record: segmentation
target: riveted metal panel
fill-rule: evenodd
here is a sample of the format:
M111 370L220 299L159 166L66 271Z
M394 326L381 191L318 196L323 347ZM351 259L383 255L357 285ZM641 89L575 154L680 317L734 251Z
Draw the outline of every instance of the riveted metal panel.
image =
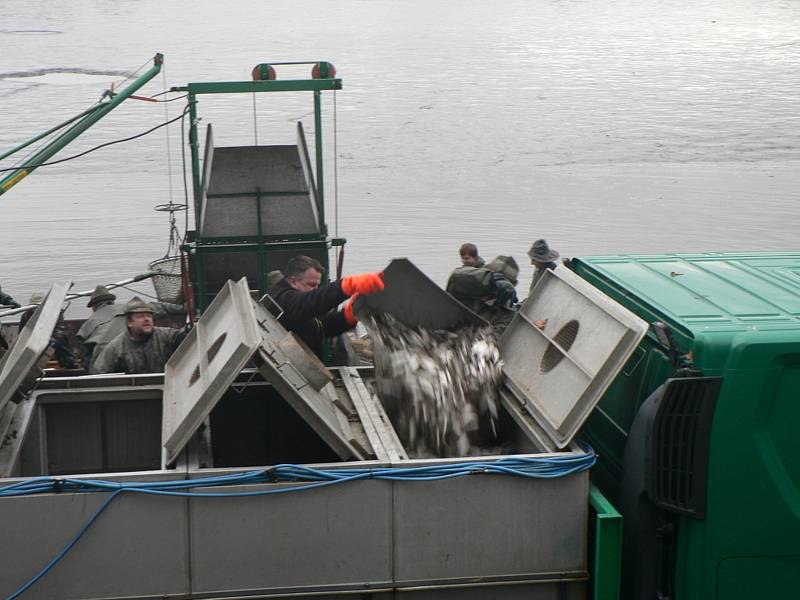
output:
M35 401L30 397L18 404L12 403L7 403L0 413L0 456L0 477L7 477L18 474L19 462L24 441L34 415Z
M255 192L308 191L297 147L292 145L215 147L213 157L213 162L208 183L208 196L217 196Z
M504 370L509 390L533 417L553 446L563 448L567 446L647 331L648 324L564 267L546 271L501 338L501 354L505 363ZM544 327L537 326L536 321L546 320ZM542 442L540 435L534 434L538 444ZM507 394L503 401L508 406Z
M258 208L255 193L247 196L243 196L219 198L212 197L206 198L203 213L204 219L201 232L202 237L229 237L233 236L254 237L259 234L258 221Z
M296 493L226 499L222 500L196 498L191 500L192 589L197 594L212 594L232 590L284 592L319 591L337 586L365 590L388 585L392 578L392 483L385 481L366 481ZM279 488L294 484L233 487L226 491Z
M395 492L396 529L395 552L397 582L411 584L434 580L466 581L475 578L528 577L534 579L549 576L555 580L568 574L576 578L586 577L586 545L588 474L584 472L555 479L532 479L478 475L441 482L397 486Z
M163 409L163 444L167 451L166 462L172 463L193 434L250 358L258 344L259 338L247 281L244 277L236 283L228 281L165 366Z
M71 282L52 285L44 301L39 305L11 348L0 360L0 411L4 407L22 383L25 377L49 345L52 334L60 316L63 302L67 292L71 286Z
M301 234L319 233L320 229L313 184L307 164L305 170L299 147L292 145L224 147L214 149L210 155L212 163L209 172L200 228L201 237L216 237Z
M126 493L116 498L87 533L58 564L22 596L26 600L38 600L92 598L187 598L189 593L187 500ZM0 498L0 528L3 532L3 539L12 544L0 562L0 596L5 598L34 575L74 536L108 497L107 493L63 494Z

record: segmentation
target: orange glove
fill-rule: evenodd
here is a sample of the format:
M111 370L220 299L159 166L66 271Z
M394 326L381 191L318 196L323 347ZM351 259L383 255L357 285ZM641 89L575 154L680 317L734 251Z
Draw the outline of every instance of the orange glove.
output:
M346 321L349 326L354 327L358 323L358 319L355 316L353 312L353 305L356 299L359 295L359 293L354 293L351 297L345 306L342 312L343 312Z
M351 296L358 293L366 295L385 289L382 274L383 273L377 272L347 276L342 278L341 283L342 290L346 295Z

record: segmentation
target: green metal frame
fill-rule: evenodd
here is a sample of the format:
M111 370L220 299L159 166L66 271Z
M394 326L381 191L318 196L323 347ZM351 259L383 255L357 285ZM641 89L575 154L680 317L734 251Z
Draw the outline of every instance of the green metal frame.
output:
M118 93L114 95L112 99L106 103L98 105L30 140L3 154L2 158L9 156L50 134L67 124L77 120L72 126L26 160L23 164L0 180L0 195L2 195L44 163L119 105L159 73L163 63L163 54L155 54L153 66L128 86Z
M321 224L325 225L324 204L324 172L322 130L321 91L342 89L341 78L325 79L275 80L195 83L190 83L185 86L172 88L172 91L184 92L188 93L188 102L190 109L190 125L189 138L193 178L193 187L195 203L195 226L199 229L199 216L202 210L202 190L197 110L197 96L211 94L265 93L280 92L297 92L308 91L313 92L314 108L316 176L318 199L321 208L320 217ZM315 64L314 63L272 63L270 64Z
M604 496L596 486L591 484L589 494L590 505L596 514L594 525L594 534L592 586L592 596L594 600L619 600L622 559L622 534L623 520L622 516Z
M258 252L259 269L258 285L261 292L266 291L266 278L270 268L269 253L291 250L318 249L323 244L326 250L321 253L323 265L329 273L328 247L345 245L344 238L330 239L324 214L324 170L322 124L321 92L342 89L341 79L333 78L317 79L267 80L191 83L185 86L172 88L172 92L187 92L190 118L189 138L194 198L195 226L198 233L196 240L186 247L194 254L193 262L194 280L197 296L197 309L201 311L207 306L209 294L205 275L206 255L214 253ZM210 94L244 94L273 92L312 92L313 98L315 133L315 176L316 184L319 234L295 234L276 236L265 236L262 232L260 203L263 196L286 195L285 193L248 193L241 196L256 196L258 220L257 236L205 237L199 235L203 197L198 124L198 96ZM326 67L320 70L327 75L327 61L311 61L309 62L269 63L273 65L288 64L320 64Z
M203 244L194 246L193 263L193 279L196 287L198 308L202 311L210 301L206 278L206 260L208 255L219 254L256 253L258 257L258 289L263 292L267 287L267 275L271 269L269 258L270 252L278 252L290 250L301 252L312 250L327 250L328 245L334 245L331 240L323 239L319 239L302 242L276 242L268 244L257 242L246 242L231 244Z

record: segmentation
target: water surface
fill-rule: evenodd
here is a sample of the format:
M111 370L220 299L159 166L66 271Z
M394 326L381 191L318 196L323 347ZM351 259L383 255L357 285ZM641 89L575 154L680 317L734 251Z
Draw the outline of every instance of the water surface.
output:
M0 150L5 150L90 106L121 75L143 66L156 51L166 54L165 72L141 91L150 95L187 82L247 79L254 64L271 61L328 59L336 64L344 89L326 100L327 210L331 232L347 238L346 271L381 269L393 256L408 256L440 283L457 262L457 247L466 240L476 243L484 257L512 253L524 268L519 287L526 290L530 278L524 255L534 238L545 237L564 255L798 249L800 138L800 2L785 0L682 1L507 0L501 3L472 0L367 0L270 2L33 0L0 2L4 18L0 33ZM171 126L169 149L163 129L139 140L110 147L67 164L40 169L0 199L0 284L20 301L58 279L72 279L79 290L139 273L166 251L168 228L164 214L152 211L154 205L183 199L179 127ZM135 134L181 112L180 104L129 103L112 113L58 156L67 156L105 142ZM312 131L311 97L284 94L258 98L258 138L261 143L292 143L296 119ZM250 144L255 139L252 97L202 98L202 120L214 123L216 145ZM337 179L333 179L335 121Z

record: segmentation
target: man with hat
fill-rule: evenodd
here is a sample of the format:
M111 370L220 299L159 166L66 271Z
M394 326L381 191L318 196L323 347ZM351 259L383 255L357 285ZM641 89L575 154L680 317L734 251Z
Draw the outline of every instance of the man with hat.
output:
M116 296L104 286L97 285L86 306L92 309L93 313L83 324L76 334L80 347L84 365L87 371L92 372L93 362L113 339L126 330L127 321L123 307L115 304ZM151 304L157 318L170 314L182 314L185 310L184 305L156 302Z
M533 244L528 253L535 270L529 292L532 293L535 286L544 273L546 269L555 269L557 265L556 261L560 255L556 250L550 248L546 240L542 239L538 239Z
M102 285L98 285L90 297L87 307L91 308L93 313L81 326L76 335L79 341L85 369L90 372L94 361L111 341L126 329L126 321L123 308L115 304L116 296Z
M167 327L155 327L154 322L154 307L135 296L125 306L126 329L111 341L94 361L89 373L96 374L122 372L130 374L155 373L163 372L166 362L185 336L187 330L180 330Z

